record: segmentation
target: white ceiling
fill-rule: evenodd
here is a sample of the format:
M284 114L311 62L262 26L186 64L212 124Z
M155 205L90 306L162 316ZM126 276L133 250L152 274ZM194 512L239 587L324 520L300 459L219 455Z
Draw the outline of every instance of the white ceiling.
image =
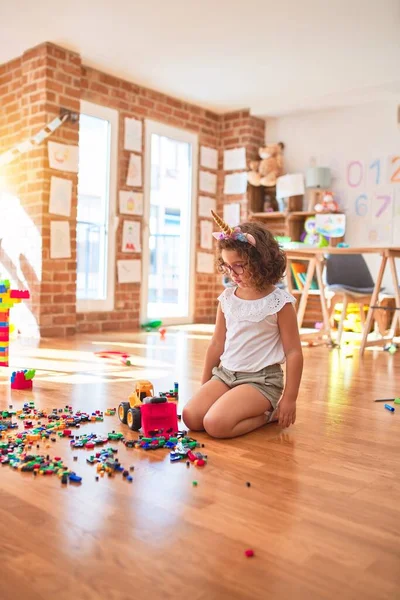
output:
M400 93L400 0L228 0L73 0L63 3L52 0L0 0L0 63L12 59L33 46L48 40L81 53L84 64L220 112L249 107L254 115L268 116L367 102Z

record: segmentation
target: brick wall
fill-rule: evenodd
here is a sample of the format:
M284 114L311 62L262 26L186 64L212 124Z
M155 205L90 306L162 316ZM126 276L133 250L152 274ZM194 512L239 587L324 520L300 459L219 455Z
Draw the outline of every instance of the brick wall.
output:
M1 276L10 276L21 287L29 287L32 296L31 309L35 322L42 335L65 335L75 332L76 318L76 192L77 176L49 170L46 143L42 143L4 168L4 177L8 191L18 200L20 208L16 211L14 220L10 222L10 232L14 239L15 250L11 256L3 249L11 247L8 240L2 239ZM78 55L46 43L25 52L22 57L3 66L1 72L1 92L3 115L0 125L0 138L3 151L34 135L59 114L60 105L79 112L80 92L80 59ZM72 253L71 261L50 260L50 220L60 218L48 215L51 174L73 179L72 213L70 222ZM52 141L78 144L78 127L67 123L52 135ZM23 331L24 324L18 324Z
M35 133L59 114L60 106L78 112L81 99L116 109L119 113L118 191L126 189L126 177L130 152L123 150L124 117L148 118L191 131L198 135L199 144L218 149L219 155L217 206L221 214L224 202L241 202L241 218L246 218L248 207L247 195L226 197L223 193L224 174L222 170L223 150L245 146L248 160L256 157L258 148L265 139L265 122L250 115L249 110L221 115L81 65L80 55L49 43L45 43L24 53L23 56L0 67L0 95L4 109L0 118L0 143L3 150ZM6 167L7 180L36 232L35 239L19 259L23 268L24 278L32 292L32 311L43 336L61 336L75 333L137 328L139 322L140 284L115 284L115 308L112 312L76 313L76 231L77 175L48 169L47 142ZM48 214L51 175L71 179L73 183L72 214L69 220L70 226L72 257L68 260L55 260L50 258L50 221L61 218ZM216 298L221 285L219 275L195 273L195 322L209 322L215 320ZM51 136L52 141L78 144L78 126L67 122ZM15 261L2 253L3 275L8 275L7 266L13 278L23 287ZM121 253L122 219L120 221L116 241L116 260L126 258L126 254ZM40 260L36 272L30 263L30 249ZM197 228L197 250L200 245L200 232ZM16 225L14 231L21 231Z
M119 118L118 190L127 190L126 181L130 152L123 149L124 135L124 117L155 120L199 134L199 145L207 145L217 149L219 143L220 117L209 111L179 100L108 75L88 67L82 67L81 94L82 99L119 110ZM77 314L79 331L124 330L139 327L140 295L140 284L120 284L116 281L114 311L109 312ZM208 321L214 318L215 300L212 293L215 277L207 274L196 274L195 321ZM117 252L116 259L124 259L128 256L121 252L122 240L122 221L130 218L125 215L119 222L116 245ZM141 153L144 158L144 145ZM143 191L141 187L137 191ZM141 220L140 216L135 219Z

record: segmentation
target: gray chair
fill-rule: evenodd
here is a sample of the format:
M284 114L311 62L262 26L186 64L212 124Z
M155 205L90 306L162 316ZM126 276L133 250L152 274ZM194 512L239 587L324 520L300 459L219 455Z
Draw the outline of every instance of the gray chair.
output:
M361 254L349 254L345 255L335 254L331 254L326 256L326 268L325 272L326 290L334 294L330 301L330 318L332 318L334 309L337 303L343 303L340 321L338 327L337 343L340 344L343 332L344 323L349 302L357 303L359 305L361 322L364 327L365 323L364 305L369 305L374 288L374 282L364 258Z

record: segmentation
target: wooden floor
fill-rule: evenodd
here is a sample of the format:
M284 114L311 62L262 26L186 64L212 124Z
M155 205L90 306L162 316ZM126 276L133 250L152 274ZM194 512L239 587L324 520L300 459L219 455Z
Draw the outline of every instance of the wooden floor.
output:
M298 403L298 419L295 427L282 432L276 423L241 439L214 442L205 435L196 436L205 446L209 464L203 469L187 468L185 463L170 463L166 451L145 452L118 445L120 462L136 467L131 485L119 477L95 481L95 467L86 464L87 450L71 451L67 440L58 442L44 452L62 456L83 478L82 486L62 488L59 480L15 472L5 465L0 470L0 513L1 599L110 600L172 599L209 600L324 600L391 600L400 599L400 406L392 415L374 398L400 396L400 350L395 356L378 350L367 351L362 361L356 352L353 358L334 348L305 348L305 371ZM21 407L24 401L33 399L38 407L49 409L70 404L76 409L90 411L118 405L133 390L132 379L139 377L153 380L157 392L169 389L176 379L180 384L182 406L198 385L204 352L209 338L209 328L168 332L164 341L156 334L112 334L43 341L38 345L18 340L11 348L12 368L38 368L33 392L10 391L4 368L0 378L0 409ZM132 354L136 367L132 368L111 364L94 356L95 350L123 350ZM85 425L79 432L128 430L111 416L102 423ZM255 551L254 559L243 556L248 547ZM80 459L73 463L74 452Z

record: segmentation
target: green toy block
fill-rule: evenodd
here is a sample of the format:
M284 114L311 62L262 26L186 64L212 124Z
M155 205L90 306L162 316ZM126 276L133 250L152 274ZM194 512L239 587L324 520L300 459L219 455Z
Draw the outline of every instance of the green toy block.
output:
M394 400L395 405L396 404L400 404L400 397L396 398Z

